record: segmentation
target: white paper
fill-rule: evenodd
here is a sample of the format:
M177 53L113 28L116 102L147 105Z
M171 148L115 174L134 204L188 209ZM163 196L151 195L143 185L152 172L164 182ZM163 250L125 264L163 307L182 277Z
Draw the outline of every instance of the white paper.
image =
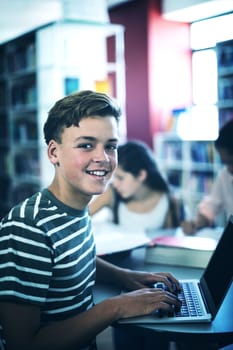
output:
M93 228L95 241L96 245L97 255L102 255L114 253L133 249L142 246L149 245L150 239L145 232L132 230L132 231L125 230L122 227L112 223L98 223L100 224L95 224Z

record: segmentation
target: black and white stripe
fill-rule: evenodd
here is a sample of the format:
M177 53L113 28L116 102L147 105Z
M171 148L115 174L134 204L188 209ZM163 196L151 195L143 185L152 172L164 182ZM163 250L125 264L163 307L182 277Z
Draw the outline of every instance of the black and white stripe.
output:
M17 302L28 302L38 305L41 309L41 317L43 323L64 319L90 308L93 304L92 289L95 279L95 248L89 215L87 210L81 211L75 210L66 206L55 198L47 189L36 194L13 209L2 221L0 229L0 300L7 300Z

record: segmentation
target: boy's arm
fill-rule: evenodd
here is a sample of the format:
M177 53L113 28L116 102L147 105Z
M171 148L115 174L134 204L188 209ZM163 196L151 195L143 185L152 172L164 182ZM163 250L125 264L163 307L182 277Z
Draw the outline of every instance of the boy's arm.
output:
M144 288L128 293L123 293L115 297L107 299L97 304L90 309L78 315L74 316L62 321L54 322L45 326L41 326L40 313L39 307L28 304L19 304L8 302L0 302L0 323L3 328L3 333L7 343L7 350L16 350L20 349L29 350L75 350L89 345L99 332L100 332L115 321L122 318L149 314L155 310L160 309L169 311L175 307L180 307L181 303L175 295L159 288ZM109 276L110 271L114 272L112 278L116 277L119 282L124 275L126 276L128 270L121 269L113 266L107 263L97 262L98 267ZM152 275L148 273L148 278L147 282L165 281L169 274ZM142 273L135 273L136 280L146 281Z
M30 350L67 350L78 349L89 345L94 337L106 327L119 318L117 304L115 304L109 299L95 306L91 309L71 318L41 327L40 322L40 311L39 307L28 304L19 304L8 302L0 302L0 322L3 328L3 333L7 343L7 350L15 350L19 349Z
M161 272L157 273L141 271L136 271L119 267L103 260L97 256L96 265L96 276L97 282L104 282L114 284L125 290L129 290L130 291L138 289L145 288L153 286L157 282L163 282L168 288L172 292L175 285L178 290L179 288L179 283L177 279L171 274L167 272Z

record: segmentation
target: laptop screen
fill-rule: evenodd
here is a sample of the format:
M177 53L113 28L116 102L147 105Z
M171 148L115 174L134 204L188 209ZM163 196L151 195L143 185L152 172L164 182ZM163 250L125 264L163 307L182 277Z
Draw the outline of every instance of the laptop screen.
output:
M220 307L223 300L231 284L233 277L233 214L229 220L225 228L217 246L202 276L201 281L201 285L207 295L208 305L211 309L211 313L215 316Z

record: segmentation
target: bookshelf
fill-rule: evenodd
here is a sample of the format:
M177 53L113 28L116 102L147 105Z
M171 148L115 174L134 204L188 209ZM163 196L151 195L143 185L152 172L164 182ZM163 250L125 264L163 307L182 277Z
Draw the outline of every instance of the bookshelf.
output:
M96 90L101 82L105 82L104 88L109 90L105 92L109 93L118 100L124 115L124 79L125 75L124 68L124 28L120 25L96 23L73 20L61 20L38 28L0 45L0 116L1 120L0 141L0 218L16 203L22 200L36 191L48 185L53 175L53 168L47 158L47 151L43 136L43 126L49 110L56 101L68 94L78 90L87 89ZM109 55L109 49L114 53ZM122 129L125 127L122 120Z
M9 144L9 123L7 110L6 103L8 100L7 92L6 69L6 54L5 47L0 47L0 119L1 123L0 132L0 199L0 212L4 212L7 206L5 200L7 198L9 190L10 182L8 171L8 166Z
M154 137L154 146L157 163L161 171L173 188L179 192L191 216L194 214L197 205L204 195L210 191L213 181L220 166L219 156L218 155L214 148L214 143L211 141L185 141L179 138L177 134L162 132L164 133L156 133Z
M220 159L214 147L214 143L210 141L185 141L179 138L177 134L169 133L156 133L154 137L154 147L158 165L170 184L179 191L191 215L194 214L197 205L203 197L203 195L208 193L212 186L214 180L220 167ZM216 48L218 75L218 98L219 128L221 128L225 123L233 118L233 40L217 43Z
M233 40L229 40L227 41L218 43L216 47L218 68L218 101L219 119L219 123L220 127L228 121L233 118Z

